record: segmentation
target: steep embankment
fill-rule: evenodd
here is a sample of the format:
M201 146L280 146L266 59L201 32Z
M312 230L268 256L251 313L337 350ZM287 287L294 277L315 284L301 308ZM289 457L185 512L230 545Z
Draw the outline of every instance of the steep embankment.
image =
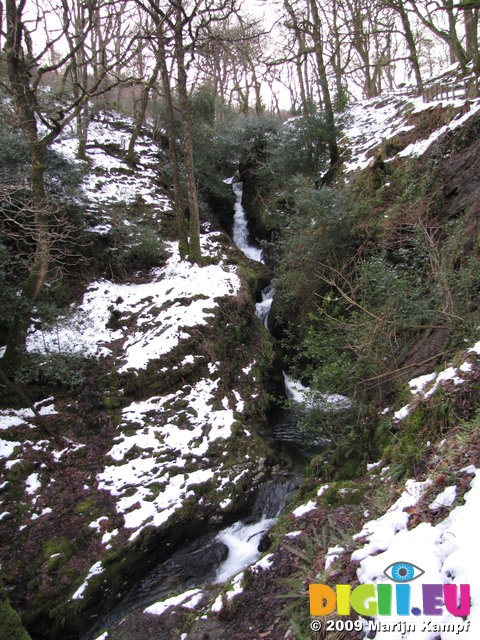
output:
M201 637L200 628L211 637L280 639L285 637L380 638L476 638L480 630L480 597L473 525L480 520L477 474L480 466L478 405L479 343L470 337L479 333L471 325L477 321L478 294L466 284L470 317L458 318L458 325L420 330L402 361L397 362L396 378L406 380L399 395L390 397L394 407L372 406L348 444L352 447L361 445L366 431L382 457L378 462L358 463L353 480L342 477L343 470L332 465L330 452L313 461L300 506L284 518L272 534L274 546L261 571L255 570L233 579L233 591L226 591L222 610L210 608L210 623L198 620L189 639ZM412 220L428 220L430 233L435 229L435 256L440 257L445 246L451 246L452 278L467 261L478 259L478 176L480 116L479 100L424 104L414 99L391 97L363 103L353 109L353 122L341 140L347 152L346 177L368 192L372 209L366 224L388 236L392 244L408 253ZM414 577L423 576L411 585L411 606L422 604L422 584L470 584L471 612L465 622L466 601L463 597L463 616L454 615L451 601L448 611L440 599L434 613L426 606L409 617L410 608L398 617L395 603L378 618L375 608L357 602L360 617L352 608L346 618L334 613L310 621L308 587L310 583L339 584L393 584L388 570L400 562L413 565ZM420 182L429 182L422 195L432 198L427 204L416 196ZM395 305L393 278L385 295ZM361 461L366 452L358 450L350 458ZM443 235L442 224L450 227L451 235ZM344 443L332 442L333 451ZM466 341L468 348L457 347Z
M229 238L205 223L202 230L203 266L180 262L176 244L168 239L173 216L162 182L163 153L146 130L137 147L141 159L133 171L122 160L132 122L119 116L103 114L91 125L91 165L85 173L81 201L87 209L92 256L108 249L115 280L97 276L93 281L78 284L79 298L51 327L34 320L26 344L31 357L50 359L57 354L80 370L68 369L69 382L77 374L83 378L73 394L58 384L52 395L35 403L35 408L13 408L0 411L0 462L3 473L0 520L2 573L7 593L33 638L77 637L100 612L106 613L136 579L185 540L217 528L247 507L268 471L271 452L259 436L266 405L261 379L274 358L270 339L255 316L252 292L262 267L246 266L242 255L232 247ZM127 275L131 256L141 265L146 238L138 223L146 222L163 241L163 266ZM56 149L73 157L74 140L64 139ZM127 238L127 246L119 247L120 238Z
M419 638L431 639L476 638L480 632L480 599L474 523L480 521L477 474L480 467L478 397L480 370L478 332L476 280L465 275L466 316L434 327L417 327L397 363L396 386L401 392L389 397L390 405L373 405L362 413L362 422L341 436L348 442L332 442L333 451L341 445L360 446L369 433L370 447L379 451L380 460L365 460L367 449L355 451L351 459L358 461L352 478L352 468L335 467L331 451L313 460L296 509L284 516L270 535L271 549L260 562L232 578L231 583L209 598L209 592L186 592L133 615L101 636L128 639L166 637L186 640L263 638L278 640L285 638ZM479 101L454 100L427 104L410 97L389 97L363 103L353 109L353 120L343 139L346 178L369 195L370 217L362 223L407 253L412 244L412 220L429 221L428 238L438 229L431 258L444 256L446 247L451 247L452 272L435 265L438 274L449 273L457 277L463 265L478 258L478 133L480 129ZM384 583L390 585L399 578L387 573L399 562L420 579L411 583L411 607L422 605L422 584L470 584L471 612L467 618L451 613L460 605L466 613L466 599L447 609L439 599L433 608L397 615L396 600L377 617L375 609L357 601L357 610L344 617L333 612L310 623L308 585L314 583L351 585ZM442 281L443 291L448 294L450 283Z
M85 179L92 235L98 246L108 246L117 280L98 275L84 286L77 304L51 329L32 326L28 349L41 354L54 349L82 354L85 381L76 395L62 390L36 403L37 414L26 408L4 409L0 415L3 480L0 522L2 538L16 541L2 546L2 569L8 594L35 637L75 637L77 629L89 628L98 613L107 612L136 579L184 539L220 525L242 509L267 471L269 450L255 432L264 417L263 372L274 357L270 338L255 318L251 292L262 268L245 262L226 237L204 224L203 244L207 265L184 268L168 238L173 219L158 170L162 155L148 136L140 141L141 160L134 173L119 160L129 122L105 117L103 124L95 123L94 164ZM438 328L422 327L391 339L397 355L395 386L388 403L361 407L361 420L332 438L332 450L312 460L297 505L261 543L270 553L227 583L179 592L173 581L170 597L113 622L97 637L136 640L151 638L230 640L249 638L326 637L326 619L320 634L310 630L308 584L350 584L388 582L382 573L400 560L426 572L411 592L415 607L420 583L471 583L471 627L446 612L426 622L454 624L453 631L425 628L423 617L413 618L423 638L476 637L479 602L475 545L468 523L479 521L477 493L479 348L476 337L476 281L470 266L478 256L478 162L479 102L460 101L424 104L412 98L392 96L355 106L342 140L346 181L354 186L365 211L354 220L366 235L366 250L374 254L378 238L385 239L388 251L412 259L414 213L432 222L423 238L439 240L427 256L441 258L452 246L452 271L432 262L440 292L447 298L453 287L442 275L464 273L460 291L468 292L465 318L451 318L451 306L440 310L448 320ZM120 282L127 250L119 261L115 237L136 237L136 223L141 216L155 224L165 241L163 265ZM351 632L334 612L329 617L335 638L364 638L375 611L348 616L357 625ZM382 318L376 316L361 335L374 335ZM367 449L378 451L378 460L367 460ZM402 637L391 629L375 637ZM318 232L309 218L309 234Z

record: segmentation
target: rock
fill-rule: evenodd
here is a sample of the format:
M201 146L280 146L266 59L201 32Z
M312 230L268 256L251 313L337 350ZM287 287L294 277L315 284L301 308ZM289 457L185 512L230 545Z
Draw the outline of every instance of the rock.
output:
M478 174L478 164L480 157L480 142L476 142L464 150L458 153L453 153L447 161L444 176L443 194L445 201L443 212L447 217L454 217L469 207L474 206L474 213L478 214L479 209L480 185L480 178Z
M202 548L188 555L187 561L188 571L193 576L205 576L212 568L217 566L227 558L228 554L228 546L221 542L215 542L206 548Z
M269 532L265 532L262 536L257 547L258 551L262 552L262 553L266 551L271 548L272 541L270 537Z
M188 634L186 640L218 640L224 637L224 630L221 624L214 620L209 620L201 619L195 622L191 630Z

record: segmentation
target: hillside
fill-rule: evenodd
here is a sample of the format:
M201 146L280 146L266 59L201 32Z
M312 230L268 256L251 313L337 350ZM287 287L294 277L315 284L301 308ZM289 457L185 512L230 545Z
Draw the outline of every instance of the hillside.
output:
M249 289L258 277L250 266L247 270L225 235L205 222L202 235L203 267L180 261L176 244L168 239L170 205L165 189L158 186L158 166L163 153L147 131L137 147L142 159L136 171L129 170L117 155L131 131L132 121L114 114L102 114L92 128L92 160L81 186L81 203L87 207L87 234L89 245L119 245L123 234L135 251L136 230L140 239L138 251L146 251L141 234L142 217L163 238L162 267L131 273L131 280L100 278L76 284L78 298L50 325L35 317L26 340L32 367L50 363L64 379L51 375L52 396L36 399L33 406L1 409L2 507L0 522L3 540L15 540L15 545L2 545L2 569L6 588L34 637L55 637L58 632L77 634L83 610L95 610L101 589L102 607L114 601L135 575L140 575L183 540L219 527L250 502L261 480L266 477L272 452L257 435L266 410L260 380L272 357L272 348L257 325ZM55 147L68 158L73 140L66 138ZM42 394L49 384L40 378L31 393ZM255 405L247 405L247 398L257 398Z
M10 605L17 611L32 640L63 638L209 640L308 638L477 638L480 631L480 597L474 524L480 521L477 474L480 468L478 394L480 376L478 242L480 100L455 99L426 102L405 93L356 103L344 114L339 142L343 163L332 185L320 189L318 175L299 175L295 192L277 164L268 165L268 143L278 135L266 124L246 162L240 157L245 207L264 241L267 265L244 256L225 231L235 208L227 173L215 176L216 201L225 202L222 217L204 212L201 229L202 264L196 266L179 258L165 151L151 127L145 127L137 145L138 165L133 169L122 159L134 121L115 113L100 112L92 123L88 163L74 159L73 134L67 132L54 148L82 174L73 202L84 212L85 265L71 269L53 318L38 307L27 335L28 365L20 384L33 404L28 406L6 388L0 412L1 499L0 518L2 589L0 618L11 631L6 640L27 637ZM385 570L402 562L424 571L421 581L411 583L411 605L421 603L421 584L470 584L471 613L454 616L435 600L434 614L414 617L410 609L380 616L363 601L345 616L310 617L308 587L311 583L332 585L392 584ZM302 411L304 480L293 502L278 519L279 506L298 483L298 460L272 437L273 389L278 394L281 344L286 369L296 378L296 402ZM255 315L255 304L272 276L275 293L267 329ZM286 122L279 133L294 159L295 120ZM237 159L223 163L226 172Z

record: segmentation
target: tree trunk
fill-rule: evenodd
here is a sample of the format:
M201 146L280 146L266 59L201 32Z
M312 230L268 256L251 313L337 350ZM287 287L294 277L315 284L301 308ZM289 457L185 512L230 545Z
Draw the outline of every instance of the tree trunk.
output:
M80 85L84 88L88 86L88 70L86 58L86 52L83 44L72 58L72 70L74 86L73 88L75 100L80 98ZM89 118L89 104L87 100L83 106L78 110L76 119L78 146L77 151L77 158L83 161L87 159L86 151L88 134ZM75 4L76 9L75 22L75 40L69 42L73 52L78 40L80 40L86 28L86 8L80 1ZM88 19L94 19L91 11ZM97 73L97 69L95 64L95 73Z
M335 107L338 112L342 112L345 108L347 103L347 96L343 81L342 57L341 52L342 47L341 42L340 33L338 25L338 12L337 1L334 0L332 7L332 25L331 29L333 44L333 53L331 59L334 71L335 79L336 96L335 97Z
M78 144L76 157L81 160L87 160L86 147L87 147L88 135L89 113L88 102L78 110L76 118L76 123Z
M453 9L453 2L450 0L446 1L449 29L448 28L451 63L458 62L463 73L467 73L467 56L458 37L456 26L456 21Z
M463 9L464 13L464 17L466 40L466 53L469 60L475 60L475 58L478 54L479 45L478 40L478 24L479 10L470 8L471 9Z
M34 211L36 252L34 262L31 273L24 288L24 293L34 301L38 296L42 288L47 276L50 258L50 235L48 225L48 209L44 183L45 159L45 149L43 143L36 143L30 150L32 164L31 169L32 198Z
M187 189L190 219L189 226L189 260L194 263L201 263L200 235L200 219L196 184L194 166L193 147L190 124L190 118L187 88L187 78L185 64L185 53L183 39L182 11L180 5L176 10L175 50L178 74L178 90L183 133L183 142Z
M34 217L34 229L35 251L33 262L22 288L21 295L17 302L16 312L8 332L6 350L2 362L2 368L8 376L18 369L25 351L25 343L33 306L41 291L45 282L48 272L50 260L50 236L48 220L48 210L44 184L44 163L45 149L41 143L30 145L31 170L32 205Z
M143 87L140 105L136 118L135 125L130 139L126 157L127 162L131 167L135 166L135 145L141 131L144 121L148 103L150 92L157 79L160 66L160 60L157 61L151 76L148 81Z
M255 66L253 62L249 61L251 62L252 73L254 85L255 95L255 112L257 116L264 112L264 106L262 102L261 93L261 84L258 80L255 70Z
M423 85L415 40L411 27L409 17L402 0L394 5L400 15L404 34L410 54L410 59L415 76L418 95L423 91Z
M467 61L465 52L459 39L456 29L456 22L454 12L454 5L453 0L443 0L442 6L442 10L446 12L448 21L448 31L438 27L429 19L422 14L417 3L413 0L407 0L408 4L424 25L448 45L452 62L458 61L464 74L467 70L466 63Z
M22 46L22 26L20 8L18 11L14 0L7 0L6 5L7 28L6 41L6 52L8 73L15 111L24 137L28 144L31 166L31 174L32 203L34 218L34 230L35 254L31 268L22 288L21 298L18 302L16 316L12 322L7 340L7 346L2 363L4 371L7 375L16 369L25 350L26 334L30 321L32 307L44 284L48 272L50 257L50 236L48 224L48 210L44 182L45 160L45 144L39 139L36 118L36 97L29 84L30 79L29 70L26 66Z
M328 83L326 67L324 62L323 45L321 37L321 23L316 2L316 0L309 0L310 7L312 12L313 26L313 35L315 53L321 90L322 92L326 123L328 128L328 144L331 169L335 166L339 160L334 113Z
M166 53L165 40L161 24L159 24L157 30L158 52L158 59L166 110L166 122L170 162L172 177L174 196L174 205L177 225L177 229L179 245L179 252L182 259L186 258L189 252L187 229L186 221L185 217L177 154L173 107L170 84L170 80L166 60Z
M303 68L301 56L299 51L297 55L296 62L296 68L297 76L299 84L300 92L300 97L302 108L302 113L305 115L307 107L307 95L306 95L304 79L303 74ZM300 50L300 44L299 47Z

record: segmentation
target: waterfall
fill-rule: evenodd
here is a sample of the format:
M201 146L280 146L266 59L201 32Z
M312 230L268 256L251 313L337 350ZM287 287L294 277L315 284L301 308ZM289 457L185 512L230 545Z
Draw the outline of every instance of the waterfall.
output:
M295 403L309 405L311 406L311 402L309 402L308 397L309 389L300 383L300 382L293 379L284 371L283 374L285 387L285 391L288 399Z
M274 288L270 285L262 290L262 301L256 304L256 312L257 316L261 321L264 325L267 330L269 329L268 324L268 318L271 307L273 302L274 292Z
M232 235L234 242L241 251L251 259L263 263L262 250L250 243L249 236L248 221L242 204L243 186L243 182L236 182L232 178L224 181L232 186L232 190L236 197L236 201L234 205L234 219ZM256 304L256 310L257 316L268 330L268 316L272 305L274 293L273 287L269 284L262 292L262 301Z
M300 477L291 478L284 474L280 474L261 486L254 505L251 517L244 521L237 522L221 531L216 538L217 542L222 543L228 547L228 555L224 562L218 567L214 582L223 582L242 571L247 566L258 560L261 554L259 550L259 544L264 534L268 532L278 520L278 518L300 484Z
M215 582L220 583L224 582L258 560L261 554L258 548L261 537L276 524L278 518L264 518L254 523L246 524L242 522L236 522L218 535L217 540L225 544L228 548L229 552L227 558L217 571L215 578Z
M348 397L338 394L332 394L316 392L311 393L311 390L303 385L299 381L292 379L285 371L283 374L286 394L288 399L295 403L303 404L308 408L318 408L327 411L332 411L350 408L351 402Z
M232 182L232 190L236 197L236 201L234 205L233 240L240 250L251 259L259 262L263 262L262 257L262 249L256 247L249 243L248 223L244 209L242 205L243 187L243 182Z

